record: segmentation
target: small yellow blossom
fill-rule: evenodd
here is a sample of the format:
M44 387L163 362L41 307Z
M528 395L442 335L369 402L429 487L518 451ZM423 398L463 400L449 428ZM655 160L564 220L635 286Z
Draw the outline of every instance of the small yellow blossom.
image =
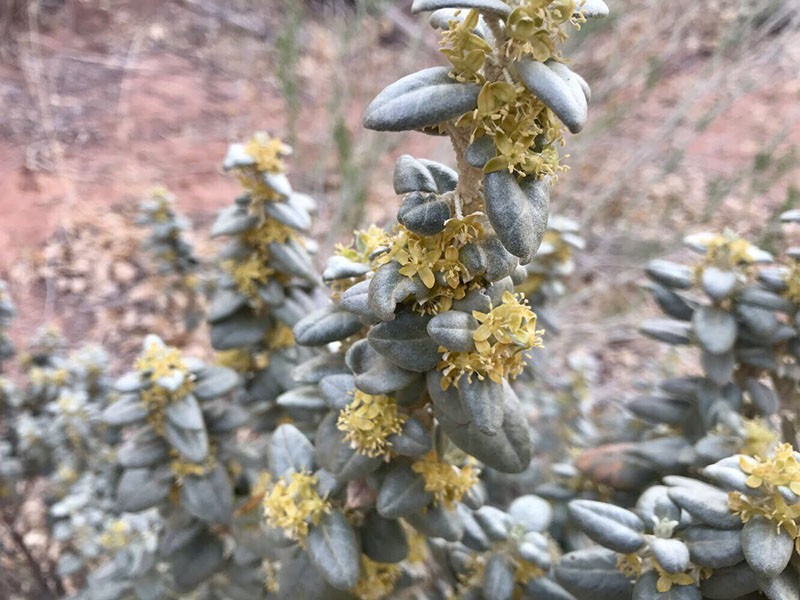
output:
M533 348L542 347L541 336L545 331L536 329L537 317L526 304L523 297L507 292L503 295L501 304L487 313L473 311L473 316L480 324L473 334L476 350L471 352L455 352L440 348L443 353L442 360L438 366L443 375L441 388L446 389L451 385L456 385L459 378L465 374L470 378L475 374L481 381L486 377L499 384L504 379L515 377L523 370L526 353Z
M791 267L788 271L784 279L784 281L787 287L787 288L782 295L796 304L800 304L800 261L794 261Z
M533 579L539 579L545 575L545 571L536 565L525 560L521 559L516 559L515 564L514 577L516 582L524 585Z
M140 392L140 398L149 411L148 420L153 427L160 433L163 429L163 411L166 405L172 401L186 396L194 387L190 371L181 358L180 350L161 344L156 341L151 341L143 353L135 362L135 369L146 375L150 385ZM171 391L158 384L158 379L171 377L178 374L183 377L183 382L177 390Z
M340 412L337 424L338 428L345 433L345 437L358 452L367 456L374 457L386 455L392 446L387 437L402 432L403 425L407 419L407 415L398 412L396 401L392 398L384 395L370 395L356 389L353 393L353 400Z
M669 592L673 586L684 586L695 585L696 581L694 576L689 573L669 573L659 565L657 561L653 560L653 567L658 574L658 578L656 584L657 591L663 593Z
M775 446L778 440L776 432L769 428L764 420L756 418L757 419L743 419L743 423L745 431L745 440L740 452L749 455L764 456Z
M479 14L477 10L469 10L462 23L455 19L450 24L450 28L443 32L440 51L445 55L453 67L451 74L453 78L461 82L469 82L482 83L484 78L481 72L487 58L492 52L492 47L481 37L472 31L479 25Z
M464 494L478 482L479 470L468 464L461 467L439 460L434 450L427 455L412 464L412 470L422 475L425 483L425 490L433 494L435 502L442 505L449 510L454 508L455 504L460 501Z
M401 572L401 568L399 564L393 563L382 563L374 561L365 555L362 555L361 559L362 573L361 577L352 592L360 600L380 600L387 597L392 592Z
M320 496L315 487L318 482L317 477L307 473L293 473L289 476L288 483L285 477L278 480L264 499L263 504L267 524L271 527L283 529L286 535L296 540L304 539L308 532L309 523L317 525L321 519L322 515L331 511L331 504L327 499Z
M115 551L123 549L131 542L131 533L129 523L121 519L116 519L107 525L104 531L99 537L99 544L108 550Z
M617 557L616 568L627 577L638 580L642 573L643 560L639 555L635 553L629 554L622 554Z
M275 138L269 137L265 132L257 132L245 147L245 152L256 161L256 168L262 172L283 172L285 168L282 158L287 154L288 147L284 144L280 138Z

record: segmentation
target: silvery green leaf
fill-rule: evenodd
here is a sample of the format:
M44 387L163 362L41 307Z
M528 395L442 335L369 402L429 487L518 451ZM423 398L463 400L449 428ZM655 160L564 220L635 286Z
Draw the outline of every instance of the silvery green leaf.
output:
M177 551L170 559L171 569L176 585L180 591L187 592L193 589L201 583L209 578L222 566L224 559L224 549L222 541L216 536L207 531L195 538L186 546Z
M492 138L488 136L484 136L477 139L468 146L464 156L467 162L472 166L476 168L483 169L488 162L497 155L497 150Z
M518 548L520 557L546 571L549 571L553 561L551 553L551 547L549 539L542 534L534 531L529 531L523 536Z
M462 497L461 501L464 505L473 510L477 510L485 504L487 499L487 492L485 487L482 482L479 481L476 485L472 486Z
M318 411L326 409L325 401L317 385L305 385L290 389L278 396L276 401L279 406L289 409L308 411Z
M556 60L547 60L546 65L564 80L567 84L577 104L581 106L585 106L588 114L588 102L591 97L591 91L588 84L583 77L572 71L570 67L563 63Z
M452 310L434 316L427 325L427 332L434 341L452 351L469 352L474 349L473 333L477 329L478 323L470 313Z
M395 317L395 310L398 304L416 293L423 293L427 290L422 283L400 274L401 265L394 260L378 268L369 283L369 291L368 302L371 312L382 321L392 321Z
M489 282L496 282L504 279L513 273L519 263L518 258L511 254L497 237L489 237L482 241L481 246L486 258L485 277Z
M228 524L233 516L233 492L231 483L224 467L218 464L210 474L205 477L200 477L189 475L183 478L180 490L180 498L181 504L189 513L206 522Z
M653 319L643 322L638 330L643 334L654 339L673 345L685 345L690 343L690 339L691 325L680 321L665 319Z
M228 146L227 152L223 162L223 167L226 171L234 168L247 167L255 165L256 161L251 155L246 152L244 144L238 143L233 143Z
M355 388L355 381L352 375L348 373L341 373L325 376L319 383L319 388L326 403L332 410L338 411L344 409L353 399L353 392Z
M271 436L269 450L269 456L271 471L278 478L294 472L312 472L314 465L314 447L304 434L299 431L295 426L286 423L277 427Z
M322 346L329 343L342 340L356 333L362 328L362 324L357 315L340 309L334 305L329 305L310 314L298 321L292 330L298 344L306 346Z
M514 64L517 72L525 86L538 98L547 105L572 133L578 133L584 127L588 113L586 99L577 81L566 81L551 65L527 58L522 58ZM575 87L581 95L577 96Z
M437 504L427 508L427 510L413 513L406 516L405 520L418 531L431 538L440 538L452 542L457 542L463 537L464 531L464 525L460 518L459 514L455 509L449 510L441 505Z
M749 366L772 371L777 368L777 362L774 354L771 348L753 346L755 347L744 347L736 349L736 358L743 363Z
M482 507L473 513L475 519L490 540L497 542L507 540L514 524L510 515L495 507L487 505Z
M665 539L657 537L651 539L648 544L655 558L664 570L670 573L680 573L685 571L689 568L690 560L689 551L685 544L680 540L676 539Z
M120 509L125 512L139 512L155 506L168 497L171 485L171 478L165 476L159 471L144 468L140 469L125 469L118 483L116 493L117 503Z
M576 11L580 11L583 16L587 18L599 18L607 16L609 13L608 7L603 0L579 0L576 4Z
M244 306L248 299L233 289L220 289L215 292L207 317L207 319L211 324L220 321L232 315Z
M800 222L800 209L792 209L782 213L780 216L782 222L787 223L795 223Z
M729 351L722 354L713 354L701 349L701 365L708 379L720 386L724 385L731 380L736 364L735 355L733 351Z
M409 418L404 424L401 434L393 434L387 438L391 445L392 451L402 456L415 457L421 456L427 453L432 448L432 440L430 435L423 425L413 418Z
M545 231L549 214L549 183L545 180L531 180L518 181L514 175L505 170L484 173L484 203L487 215L498 237L508 252L519 258L522 265L530 262L538 249Z
M769 310L744 304L739 304L735 310L738 316L750 331L755 334L758 338L765 339L771 338L778 328L779 322L773 313Z
M207 434L205 429L188 429L175 425L171 420L167 419L164 423L164 436L173 448L179 452L188 462L201 463L207 458L209 446Z
M263 181L274 191L284 197L289 197L292 193L291 185L286 174L279 172L268 172L270 171L262 173Z
M317 213L319 208L318 203L314 198L304 193L292 192L289 196L288 203L311 214Z
M332 375L347 374L349 371L344 361L344 356L338 353L334 354L327 353L318 355L299 364L293 369L291 374L293 379L299 383L313 384L321 382L325 378Z
M409 230L420 235L435 235L443 230L446 222L451 216L450 207L447 201L439 199L434 195L414 192L407 195L397 214L398 221Z
M250 214L246 209L236 205L232 205L222 210L212 226L210 234L212 238L220 236L238 235L255 227L258 222L258 218L254 215Z
M449 77L449 67L432 67L406 76L385 88L370 104L365 111L364 124L365 128L381 131L394 131L413 130L435 125L460 116L476 107L480 86L470 83L460 83Z
M587 549L571 552L563 556L555 568L556 579L564 588L578 598L590 598L594 600L618 600L622 598L630 598L633 585L630 581L617 567L617 554L605 548L592 547Z
M114 390L123 394L137 392L144 388L148 384L143 375L137 371L130 371L118 379L114 384Z
M395 164L393 184L395 193L399 195L406 194L410 192L437 192L437 186L432 175L419 160L407 154L399 157Z
M511 12L510 6L501 0L414 0L412 7L412 13L427 12L445 8L468 9L475 9L482 12L499 16L505 18L509 16Z
M758 585L755 574L745 561L736 565L713 570L709 577L700 581L700 590L704 598L711 600L727 600L745 595L758 590Z
M491 556L486 564L482 588L484 596L496 600L512 600L515 586L515 576L514 569L504 555L500 553L491 554Z
M600 544L617 552L626 554L636 552L644 545L645 540L642 534L644 527L639 517L630 511L614 505L588 500L574 500L568 504L569 514L581 530L592 539Z
M487 257L482 247L474 243L468 243L459 250L459 262L466 268L470 275L474 277L484 273L487 267ZM474 290L466 294L468 297L472 294L473 299L480 290ZM454 308L457 302L464 302L467 298L454 302ZM464 310L460 305L458 310Z
M287 243L283 244L277 242L273 242L268 245L268 248L273 265L278 270L301 278L313 283L317 281L317 277L315 269L309 256L305 249L296 241L290 239Z
M445 30L449 30L451 21L456 21L461 24L465 19L467 14L464 10L447 8L435 10L430 16L429 23L434 29ZM481 16L478 24L472 32L486 39L490 34L489 30Z
M757 577L761 592L770 600L796 600L800 599L800 575L797 574L797 570L787 569L779 575L773 578Z
M784 267L774 267L762 268L758 273L758 280L766 287L770 290L777 293L782 293L786 291L788 287L786 281L788 270Z
M703 526L692 526L684 531L684 538L690 553L691 561L698 566L716 569L732 566L744 560L741 537L741 532L737 530L724 530Z
M438 345L427 333L427 327L430 317L418 315L411 312L404 312L397 315L395 320L376 324L372 326L368 334L368 340L374 349L400 368L415 372L425 372L435 368L440 359Z
M712 266L708 266L702 270L701 285L706 294L713 300L718 302L728 297L734 292L738 278L734 272L727 270L722 270Z
M792 556L794 548L794 540L784 528L776 526L772 521L757 516L752 518L744 525L741 535L742 547L746 561L758 576L766 578L773 578L779 575L787 566Z
M694 452L700 460L701 464L718 461L736 451L741 444L741 441L733 436L724 436L711 432L699 439L693 446Z
M278 573L279 589L277 599L284 600L352 600L351 595L332 588L319 572L310 562L306 552L295 548L287 558L281 561L281 567Z
M510 515L515 522L523 526L526 532L542 532L547 530L553 518L553 510L549 502L538 496L529 494L518 497L510 504L508 511Z
M671 487L668 493L671 500L691 515L699 522L722 529L737 529L741 527L741 522L738 516L734 515L729 511L727 494L711 486L698 483L690 487Z
M59 558L57 568L57 572L60 577L69 577L79 572L85 566L83 560L76 554L69 552L64 552Z
M544 576L531 579L526 583L523 596L524 600L575 600L575 597L550 578Z
M323 280L327 282L343 279L353 278L363 276L371 270L368 264L352 261L340 255L333 255L328 260L323 275Z
M734 454L707 466L703 468L702 473L705 477L724 489L731 490L737 490L748 495L758 495L758 490L750 488L745 484L748 477L739 467L739 461L742 455Z
M645 270L648 276L658 283L668 288L679 289L688 289L692 287L693 283L693 275L691 269L683 265L662 259L655 259L648 263Z
M639 396L625 406L638 417L653 423L663 423L671 425L678 425L683 423L689 416L692 406L692 402L683 398L676 398L665 396Z
M341 512L335 510L323 516L318 525L310 527L306 542L308 555L311 562L329 583L337 589L347 590L355 587L359 579L361 570L361 561L359 544L354 531L347 519Z
M695 311L692 321L692 327L701 347L712 354L722 354L731 350L736 340L737 332L737 326L735 317L725 310L714 306L704 306Z
M471 382L466 375L461 377L458 383L458 393L464 410L478 431L487 435L495 435L503 425L504 413L504 386L489 379L480 380L476 376Z
M373 510L367 513L360 530L363 553L373 560L382 563L399 563L407 557L409 547L405 532L400 522L395 519L386 519Z
M477 522L472 512L462 504L459 503L456 508L463 524L464 529L461 541L466 547L479 552L483 552L489 549L491 542L483 530Z
M358 283L347 289L340 297L339 306L344 309L370 321L377 320L370 306L370 292L369 294L371 280L366 280Z
M420 158L419 161L430 173L435 181L438 193L443 194L456 189L458 181L458 173L453 169L439 162L424 158Z
M659 592L656 587L659 576L655 571L651 570L644 573L636 582L633 589L632 600L702 600L702 595L699 589L694 585L683 586L685 585L672 584L671 588L665 592ZM665 541L675 541L673 540L662 540Z
M164 460L168 457L168 447L162 439L156 435L154 431L149 427L143 429L124 443L117 452L117 460L122 467L129 469L147 467L158 463Z
M311 217L306 211L301 209L286 202L264 202L264 210L267 215L276 221L281 223L293 229L304 232L309 230L311 225Z
M211 329L211 345L216 350L225 350L255 345L261 341L264 335L271 325L268 319L256 317L249 310L245 309L222 321L212 324Z
M195 397L191 394L186 394L185 397L173 399L167 404L164 412L168 420L178 428L193 430L203 430L205 427L202 411Z
M347 481L364 476L378 469L382 462L382 457L370 457L356 451L344 437L344 433L338 429L337 424L338 413L331 412L323 419L318 428L315 440L316 444L315 457L318 464L323 468L331 473L340 481Z
M137 394L127 394L122 396L106 408L102 415L103 421L109 425L116 426L122 426L142 421L148 416L148 412L145 406Z
M752 402L761 415L768 416L775 414L780 409L780 401L774 391L769 387L760 382L756 379L751 377L747 379L746 384L747 391Z
M242 407L224 400L220 400L203 406L204 415L209 433L215 434L231 432L247 423L251 416L249 412Z
M422 477L411 469L411 464L396 462L387 473L379 490L376 503L377 511L382 517L394 519L407 516L418 512L429 505L433 498L431 493L425 491L425 483Z
M387 394L405 388L416 380L418 375L410 371L404 370L390 362L376 351L368 340L360 340L350 347L345 356L346 363L355 375L356 387L369 394Z
M430 372L428 376L428 390L434 400L434 413L443 429L456 446L498 471L509 473L516 473L524 471L530 463L532 452L532 444L526 419L516 395L508 385L504 386L503 427L494 435L483 434L471 420L461 404L457 391L453 387L443 393L440 385L441 377L437 372Z

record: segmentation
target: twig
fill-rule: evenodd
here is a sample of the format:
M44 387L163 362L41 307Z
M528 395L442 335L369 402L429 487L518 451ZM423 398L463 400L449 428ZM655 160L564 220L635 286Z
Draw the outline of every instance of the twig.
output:
M25 542L22 535L12 524L8 522L8 516L4 514L2 522L9 534L14 544L24 557L27 564L34 577L39 588L44 598L57 598L56 594L52 589L45 574L41 569L38 562Z

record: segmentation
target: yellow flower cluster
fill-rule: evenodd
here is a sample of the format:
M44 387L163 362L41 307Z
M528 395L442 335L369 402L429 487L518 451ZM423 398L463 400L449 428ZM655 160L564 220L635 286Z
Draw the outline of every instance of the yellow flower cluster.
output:
M617 569L629 578L638 580L642 573L643 564L643 560L637 553L631 553L629 554L622 554L618 555L616 565Z
M278 138L273 138L263 132L259 132L245 145L245 152L256 161L252 168L244 169L237 169L237 176L242 186L249 191L255 202L272 201L280 199L280 195L264 182L263 173L282 173L285 168L283 160L292 150Z
M176 482L180 485L184 477L189 476L203 477L212 471L216 465L215 453L210 451L205 461L201 463L194 463L183 459L179 453L173 449L170 450L171 458L170 467L173 474L176 478Z
M157 201L158 207L153 211L149 213L150 218L157 222L166 222L172 217L171 205L173 201L174 197L165 186L157 186L149 193L152 200Z
M743 419L743 423L745 432L745 440L740 452L750 455L765 456L776 444L778 439L775 431L768 427L766 423L763 419L756 418L754 419Z
M52 385L60 387L65 386L70 382L70 374L68 370L62 368L56 369L52 369L37 367L32 367L28 373L29 381L35 385Z
M374 561L365 555L362 555L361 559L362 573L361 578L351 592L360 600L380 600L387 597L392 592L401 572L401 568L399 564L393 563L382 563Z
M472 214L461 219L455 218L447 220L444 230L436 235L428 236L419 235L400 225L391 240L391 249L377 260L382 264L394 261L401 265L400 273L410 279L418 276L427 289L432 291L426 299L416 301L415 310L424 314L436 314L448 310L452 305L452 301L463 298L474 282L474 277L459 260L459 250L466 244L480 240L485 233L478 214Z
M742 268L747 275L750 266L755 262L755 255L758 249L749 242L730 233L710 236L701 240L706 249L706 254L703 260L695 269L695 274L698 279L706 267L713 266L723 270L731 270L735 268Z
M166 405L175 399L182 398L192 391L194 385L188 368L182 360L178 349L162 345L157 342L153 341L147 347L141 356L136 360L134 368L143 374L147 373L150 386L140 392L140 398L149 411L148 421L160 434L163 430L163 411ZM171 391L161 386L156 382L163 377L170 377L178 373L183 375L183 383L177 390Z
M451 77L461 82L468 82L482 83L484 78L481 72L488 56L492 53L492 47L481 37L472 31L479 25L479 14L477 10L469 10L463 22L459 23L457 19L450 23L451 27L442 34L441 47L440 51L444 54L452 65Z
M794 261L784 280L787 288L783 295L796 304L800 304L800 261Z
M466 373L470 379L474 374L481 380L487 377L498 384L504 380L515 377L524 369L524 360L529 350L543 346L541 336L545 331L536 329L537 319L536 315L525 302L524 297L507 292L503 296L501 304L487 313L473 311L473 316L480 324L473 334L476 350L471 352L455 352L440 348L443 353L442 360L438 366L443 375L441 384L443 389L447 389L451 385L456 385L459 378Z
M582 15L574 18L576 0L522 0L509 16L505 30L507 38L504 50L505 55L513 61L528 56L542 63L551 58L560 58L559 46L569 37L562 26L569 22L578 27L585 19Z
M739 465L741 470L748 475L746 484L749 488L761 490L761 495L747 496L736 491L729 493L729 508L746 523L754 516L761 516L773 522L778 527L783 527L795 540L796 551L800 554L800 502L789 504L785 499L778 488L783 487L787 488L795 494L800 495L800 463L794 450L790 444L786 443L777 447L771 458L764 459L760 458L742 457Z
M396 401L391 397L383 395L370 395L356 389L353 393L354 399L340 412L336 426L345 433L345 439L350 442L352 447L362 454L372 457L384 456L389 452L391 445L387 438L393 434L400 434L404 423L407 419L407 415L398 412Z
M278 480L263 500L263 505L267 524L272 527L283 529L286 535L296 540L303 539L308 533L309 523L316 525L324 513L330 512L331 506L328 500L320 496L315 487L318 482L317 477L307 473L292 473L289 477L288 483L285 478Z
M669 592L673 586L686 586L695 585L697 581L696 577L699 577L699 572L689 573L668 573L654 558L652 562L654 570L658 573L658 578L656 584L656 588L658 592L663 593Z
M121 550L129 544L131 539L129 523L121 519L117 519L108 524L98 540L101 546L108 550L115 551Z
M460 501L464 494L478 482L479 470L468 463L461 467L439 460L434 450L412 464L412 470L422 475L425 483L425 490L433 494L435 502L442 505L448 509L454 508L455 504Z
M471 141L488 135L493 141L498 154L484 166L484 171L491 172L505 169L523 175L552 176L566 168L560 166L557 146L564 143L561 123L552 111L523 85L499 81L485 83L479 95L477 108L464 115L456 122L456 126L471 128Z
M334 250L334 254L345 258L351 261L375 267L378 263L378 257L373 255L379 248L388 248L393 241L387 232L374 224L364 230L356 230L352 241L349 245L337 244ZM333 299L338 301L342 293L357 283L364 280L364 276L333 281L330 285Z

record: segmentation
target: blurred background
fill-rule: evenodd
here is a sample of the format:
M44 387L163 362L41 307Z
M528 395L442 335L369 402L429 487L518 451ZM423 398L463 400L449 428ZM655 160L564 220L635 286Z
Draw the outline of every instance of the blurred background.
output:
M210 260L215 251L206 234L213 215L238 193L238 184L219 167L228 144L262 129L283 137L296 149L289 166L293 185L322 202L315 229L323 257L355 227L390 222L399 203L391 187L393 161L403 153L453 163L446 141L421 134L378 134L361 129L362 110L377 92L403 74L444 62L425 17L411 14L409 0L4 0L0 4L0 278L6 278L20 313L12 331L20 346L43 324L55 323L69 342L102 341L125 365L147 331L158 331L169 341L206 353L207 333L182 333L179 315L159 309L158 294L164 294L139 248L142 233L133 223L139 201L156 185L165 185L178 197L177 208L192 219L198 254ZM571 38L566 54L594 89L588 127L568 140L569 168L554 191L554 211L578 220L587 243L568 293L560 305L561 333L546 340L552 355L580 352L597 362L597 393L620 396L649 372L665 368L670 353L635 333L640 319L654 310L640 286L644 262L655 256L681 257L680 239L689 232L730 229L769 250L785 245L777 215L800 204L800 7L799 0L608 0L611 17L588 23Z

